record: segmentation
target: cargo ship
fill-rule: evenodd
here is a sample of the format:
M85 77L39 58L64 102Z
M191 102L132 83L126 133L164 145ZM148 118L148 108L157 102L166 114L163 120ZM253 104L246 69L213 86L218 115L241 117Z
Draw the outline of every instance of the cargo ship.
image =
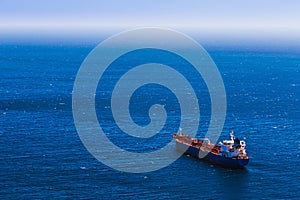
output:
M176 149L179 151L197 158L206 160L214 164L222 166L228 168L244 168L249 162L249 157L246 152L246 141L240 140L234 136L233 132L230 133L230 139L222 141L217 144L211 144L208 138L202 140L195 138L191 138L188 134L184 134L180 132L172 135L176 143Z

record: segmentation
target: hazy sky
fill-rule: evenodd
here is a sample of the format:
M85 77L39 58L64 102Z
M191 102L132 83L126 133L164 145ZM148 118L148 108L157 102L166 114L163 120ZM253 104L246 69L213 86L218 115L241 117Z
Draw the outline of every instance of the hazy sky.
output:
M33 30L46 31L59 31L82 30L86 29L90 30L104 28L121 28L145 26L156 26L184 29L192 29L198 31L211 31L216 32L220 31L233 33L238 32L264 34L264 33L283 34L294 36L300 36L300 1L296 0L253 0L249 1L235 0L153 0L149 1L145 0L111 0L107 1L99 0L14 0L0 0L0 31L5 32L5 31L26 32Z

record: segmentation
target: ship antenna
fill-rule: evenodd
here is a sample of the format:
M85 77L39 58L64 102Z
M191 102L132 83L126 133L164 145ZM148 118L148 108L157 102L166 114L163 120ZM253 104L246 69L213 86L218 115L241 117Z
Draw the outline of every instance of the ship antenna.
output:
M234 133L233 129L230 133L230 139L233 140L235 139Z
M182 129L183 128L179 127L179 133L182 134Z

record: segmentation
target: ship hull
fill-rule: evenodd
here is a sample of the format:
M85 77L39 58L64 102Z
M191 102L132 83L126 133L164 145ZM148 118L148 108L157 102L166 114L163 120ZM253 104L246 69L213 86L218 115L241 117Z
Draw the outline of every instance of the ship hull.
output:
M180 142L176 141L176 149L181 152L183 152L186 154L190 155L199 159L203 159L210 162L211 163L215 164L228 168L243 168L248 164L249 160L250 159L242 159L230 158L218 155L210 152L206 152L201 150L200 149L193 146L190 146ZM201 157L201 155L205 155L205 157Z

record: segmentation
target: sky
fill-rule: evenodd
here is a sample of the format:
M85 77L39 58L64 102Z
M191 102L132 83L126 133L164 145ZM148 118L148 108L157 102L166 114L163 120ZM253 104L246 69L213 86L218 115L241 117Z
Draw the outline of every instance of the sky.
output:
M10 0L0 0L0 34L21 34L25 35L33 32L43 34L90 34L95 33L100 30L123 30L128 28L145 27L153 26L170 28L192 32L200 32L210 35L232 35L237 36L246 35L251 36L255 35L267 38L271 36L275 36L289 38L300 38L300 1L296 0L253 0L249 1L235 0L153 0L149 1L145 0L110 0L108 1L98 0Z

